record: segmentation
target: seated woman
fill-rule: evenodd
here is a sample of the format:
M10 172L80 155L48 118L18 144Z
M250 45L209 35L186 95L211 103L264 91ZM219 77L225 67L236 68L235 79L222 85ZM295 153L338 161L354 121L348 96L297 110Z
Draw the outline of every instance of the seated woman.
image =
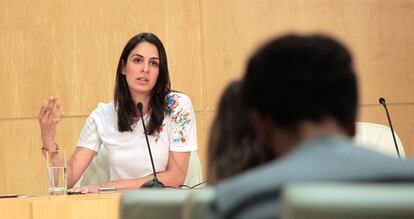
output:
M100 103L86 120L75 150L67 164L67 182L68 188L72 188L82 175L101 146L104 145L108 151L110 164L110 181L95 185L90 185L75 189L74 192L98 192L100 187L114 187L121 190L138 188L146 182L153 178L153 173L141 119L137 106L138 102L143 104L143 116L147 129L148 139L151 147L158 179L167 186L177 187L183 183L186 176L190 156L190 152L197 149L196 121L194 111L189 97L181 93L171 91L166 52L161 41L153 33L140 33L128 41L120 56L117 69L113 101L108 103ZM50 97L44 102L39 114L43 152L49 151L52 155L59 152L58 146L55 142L56 125L62 116L59 112L60 104L56 97Z
M239 94L240 86L241 82L235 81L228 85L223 94L219 103L219 108L211 128L208 144L208 175L207 182L211 185L251 168L255 167L268 161L272 160L271 152L265 147L256 142L256 137L253 126L241 101Z

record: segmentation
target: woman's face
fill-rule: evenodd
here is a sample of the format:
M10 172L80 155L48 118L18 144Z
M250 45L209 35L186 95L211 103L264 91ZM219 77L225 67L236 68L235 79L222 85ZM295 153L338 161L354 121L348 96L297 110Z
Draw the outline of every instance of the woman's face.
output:
M159 63L160 65L159 54L156 45L144 41L137 44L133 50L132 49L123 68L122 74L126 76L127 81L131 95L137 94L142 95L150 95L151 91L156 84L159 72Z

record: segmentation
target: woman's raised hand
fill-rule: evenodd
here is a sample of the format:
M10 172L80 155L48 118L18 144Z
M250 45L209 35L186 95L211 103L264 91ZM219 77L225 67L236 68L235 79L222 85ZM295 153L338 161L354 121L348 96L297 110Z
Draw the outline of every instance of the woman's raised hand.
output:
M56 125L63 117L63 113L60 109L61 105L60 102L57 97L51 96L44 100L39 113L38 118L40 126L41 132L41 137L43 145L43 147L48 148L54 148L55 144L54 140L56 132Z

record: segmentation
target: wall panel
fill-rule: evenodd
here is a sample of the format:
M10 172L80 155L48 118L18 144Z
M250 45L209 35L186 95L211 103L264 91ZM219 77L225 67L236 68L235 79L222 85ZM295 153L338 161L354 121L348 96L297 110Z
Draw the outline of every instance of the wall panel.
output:
M135 1L108 1L104 3L97 1L78 1L27 1L27 4L8 2L3 2L0 11L0 45L3 49L0 53L1 73L5 75L6 80L2 80L1 87L9 92L3 92L0 97L2 102L10 103L0 109L0 118L32 117L36 115L40 101L51 94L61 97L67 115L88 115L99 101L108 101L112 99L115 71L122 48L131 37L139 32L148 31L156 33L164 43L169 57L171 75L174 89L183 91L193 97L196 110L203 107L200 38L200 26L199 7L197 1L151 1L142 6Z
M4 120L0 120L0 130L2 130L0 137L2 140L0 159L0 174L3 176L1 182L0 193L35 194L47 194L47 177L46 162L41 152L41 145L39 125L37 119L16 119ZM58 125L56 141L62 149L66 151L68 158L74 149L74 148L85 119L85 117L75 117L73 118L65 118Z
M232 0L219 3L203 0L203 24L206 72L206 94L207 108L214 109L220 93L227 82L235 78L239 78L244 70L246 60L254 49L271 36L283 34L290 32L311 33L320 32L329 34L337 37L347 44L354 54L356 68L359 74L361 83L361 103L376 103L379 96L383 95L389 97L389 101L395 103L414 103L414 89L412 85L414 64L414 35L411 27L414 25L414 2L409 0L392 1L388 0L368 0L358 1L340 0L336 1L326 0L265 1L248 2L243 0Z

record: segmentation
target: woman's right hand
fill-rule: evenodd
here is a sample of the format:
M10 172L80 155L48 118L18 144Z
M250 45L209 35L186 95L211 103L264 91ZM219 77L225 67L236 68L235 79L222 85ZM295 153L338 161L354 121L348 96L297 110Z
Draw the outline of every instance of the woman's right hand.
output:
M56 132L56 124L63 118L63 114L60 110L61 105L57 97L51 96L44 100L39 113L38 118L40 126L41 132L41 137L43 145L43 147L47 148L51 148L55 147L55 143L54 140Z

